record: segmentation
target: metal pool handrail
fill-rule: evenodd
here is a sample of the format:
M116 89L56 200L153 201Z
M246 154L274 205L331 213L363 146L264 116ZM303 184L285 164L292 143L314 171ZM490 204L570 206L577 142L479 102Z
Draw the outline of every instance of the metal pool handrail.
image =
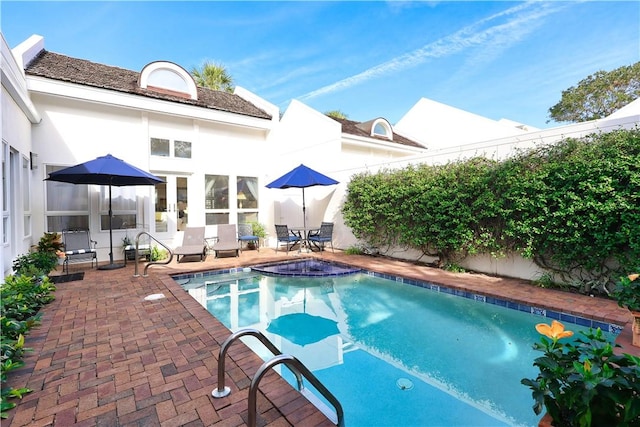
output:
M308 369L305 365L293 356L284 354L267 338L258 329L246 328L231 334L220 347L218 362L218 387L212 391L213 398L222 398L230 395L230 388L225 385L225 360L228 349L234 341L243 336L252 336L258 339L265 347L271 351L274 357L268 361L263 363L256 373L252 380L249 392L248 413L249 418L248 423L249 427L255 427L257 416L256 406L257 400L257 391L259 383L262 378L270 369L279 364L285 364L296 377L298 391L303 392L306 390L304 386L302 378L303 376L334 406L337 420L331 420L340 427L344 427L344 415L342 407L337 399Z
M153 240L166 249L170 255L167 260L162 262L152 261L146 264L143 272L143 276L147 278L147 272L148 268L152 265L163 265L168 264L172 261L173 257L173 251L167 246L146 231L141 231L143 232L138 233L135 239L135 260L134 264L135 266L134 273L134 277L139 277L138 268L138 260L139 240L142 235L146 235ZM151 245L149 249L151 252Z
M285 364L292 372L296 373L296 377L300 375L304 376L334 407L335 411L335 419L325 412L325 415L332 419L331 421L340 427L344 427L344 415L342 407L337 399L308 369L305 365L292 355L284 354L280 354L268 361L263 363L252 380L250 387L248 401L248 423L249 427L256 427L257 409L256 411L257 399L257 390L261 379L270 369L279 364ZM298 379L298 390L302 392L306 391L304 386Z

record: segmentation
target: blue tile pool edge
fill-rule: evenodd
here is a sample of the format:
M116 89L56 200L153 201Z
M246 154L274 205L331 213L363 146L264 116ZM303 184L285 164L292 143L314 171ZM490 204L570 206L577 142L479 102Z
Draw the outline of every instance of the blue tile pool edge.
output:
M561 312L542 307L502 299L497 297L484 295L480 293L451 288L443 285L435 284L418 280L363 270L363 272L371 276L383 278L406 284L423 288L433 291L440 292L499 306L514 310L578 325L595 329L599 328L604 331L617 335L621 332L624 326L588 318L568 313Z
M440 292L499 306L539 316L557 320L567 323L571 323L586 327L595 328L599 328L604 331L617 335L623 330L624 326L553 310L546 308L502 299L497 297L489 296L474 292L451 288L446 286L418 280L360 269L359 272L367 275L386 279L413 286L424 288L436 292ZM193 273L178 274L170 276L177 282L187 279L213 276L224 274L236 274L249 272L253 271L250 266L248 267L242 267ZM345 265L339 263L331 263Z

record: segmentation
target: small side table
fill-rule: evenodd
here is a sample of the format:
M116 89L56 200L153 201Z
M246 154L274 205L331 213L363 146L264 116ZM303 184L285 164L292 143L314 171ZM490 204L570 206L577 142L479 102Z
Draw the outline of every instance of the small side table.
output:
M211 254L212 253L212 249L211 249L216 242L217 244L218 238L217 236L212 236L210 237L205 237L205 241L207 249L207 254Z
M124 265L127 265L127 260L131 260L136 261L135 258L135 245L128 245L123 248L124 254ZM151 258L151 251L149 245L139 245L138 250L138 256L143 257L149 262Z

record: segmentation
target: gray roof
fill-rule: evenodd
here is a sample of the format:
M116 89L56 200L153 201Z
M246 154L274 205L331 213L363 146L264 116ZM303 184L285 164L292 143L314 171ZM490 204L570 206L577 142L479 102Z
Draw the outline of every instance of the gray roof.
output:
M363 123L341 118L329 117L342 125L342 132L353 135L370 138L382 141L396 143L402 145L420 148L427 148L415 141L393 132L393 141L381 136L372 135L360 126Z
M193 105L199 107L227 112L264 119L272 119L268 113L241 97L227 92L198 87L198 99L194 100L142 88L138 85L140 73L138 72L92 62L42 50L26 67L25 71L27 75L37 76L82 85L100 88L173 102Z

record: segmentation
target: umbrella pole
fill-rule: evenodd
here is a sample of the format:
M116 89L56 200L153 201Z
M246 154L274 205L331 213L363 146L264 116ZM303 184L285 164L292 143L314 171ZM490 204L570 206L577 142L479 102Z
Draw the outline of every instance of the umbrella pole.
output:
M306 215L305 196L305 190L303 186L302 190L303 202L303 226L305 230L304 231L306 234Z
M114 269L123 268L125 264L114 264L113 259L113 250L112 227L112 191L111 180L109 183L109 212L108 210L109 218L109 226L110 248L110 254L109 252L110 261L108 265L98 267L98 269L105 270L110 270Z
M108 213L109 217L109 226L110 248L110 252L109 254L110 258L110 264L113 264L113 253L112 232L112 187L110 182L109 185L109 209Z

